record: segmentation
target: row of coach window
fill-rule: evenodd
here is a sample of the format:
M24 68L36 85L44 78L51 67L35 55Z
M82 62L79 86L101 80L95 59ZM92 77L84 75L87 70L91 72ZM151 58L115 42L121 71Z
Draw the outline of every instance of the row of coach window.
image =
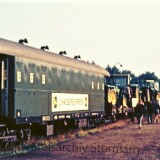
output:
M103 82L100 88L100 84L98 81L97 83L92 81L91 86L92 89L96 89L97 87L98 91L100 89L104 90L104 84ZM22 76L20 71L17 71L17 82L21 82L22 80ZM30 80L30 83L34 83L34 73L30 73L29 75L30 79L29 77ZM42 73L41 79L41 83L44 84L46 83L46 76L43 74Z
M22 76L20 71L17 71L17 82L21 82L22 80ZM30 79L30 83L34 83L34 73L30 73L29 75ZM44 74L43 73L41 79L42 79L41 83L44 84L45 84L45 80L46 78Z

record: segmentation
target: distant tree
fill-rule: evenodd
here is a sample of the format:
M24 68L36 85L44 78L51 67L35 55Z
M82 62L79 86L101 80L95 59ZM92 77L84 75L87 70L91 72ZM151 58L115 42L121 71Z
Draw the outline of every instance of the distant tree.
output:
M132 74L131 71L127 70L123 70L122 73L123 74L130 74L131 75Z
M106 69L111 75L112 70L112 66L111 68L109 64L106 68Z
M138 83L138 77L137 77L129 70L122 70L122 73L116 66L112 67L110 67L109 64L106 68L107 71L111 74L129 74L131 77L131 83L136 84Z
M158 81L158 77L156 76L154 72L150 72L148 71L145 73L140 74L139 76L135 76L130 70L123 70L121 71L115 66L112 67L108 65L106 68L107 71L111 74L130 74L131 78L131 83L134 84L140 84L138 83L146 80L153 80Z
M145 80L153 80L158 81L158 77L156 76L154 72L148 72L147 70L147 72L140 75L139 74L139 79L140 81Z
M109 64L106 68L107 71L111 74L121 74L121 72L116 66L110 67Z

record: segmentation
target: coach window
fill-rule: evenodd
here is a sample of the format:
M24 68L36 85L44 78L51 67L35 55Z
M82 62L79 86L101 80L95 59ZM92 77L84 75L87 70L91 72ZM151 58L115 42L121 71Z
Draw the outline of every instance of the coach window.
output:
M42 78L42 84L45 84L45 75L43 73Z
M19 71L17 71L17 82L21 82L21 72Z
M102 90L104 90L104 83L102 83Z
M99 82L97 82L97 88L99 91Z
M92 80L92 89L94 89L94 82Z
M30 83L34 83L34 74L32 73L30 73Z

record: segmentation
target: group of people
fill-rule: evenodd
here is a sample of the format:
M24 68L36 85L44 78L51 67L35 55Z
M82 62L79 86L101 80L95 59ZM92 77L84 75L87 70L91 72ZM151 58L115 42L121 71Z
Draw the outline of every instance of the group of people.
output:
M139 129L141 129L143 121L144 114L145 115L147 115L148 124L157 123L157 124L159 123L158 119L159 117L159 113L160 109L159 102L160 101L156 100L149 102L144 103L140 98L139 102L135 108L135 116L136 116L138 121ZM153 119L153 115L155 115L154 117L154 121Z

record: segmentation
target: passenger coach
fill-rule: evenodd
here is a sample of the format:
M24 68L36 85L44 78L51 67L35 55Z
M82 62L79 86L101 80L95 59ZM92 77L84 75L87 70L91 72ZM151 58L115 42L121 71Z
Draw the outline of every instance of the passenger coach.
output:
M104 115L105 111L105 97L104 93L105 83L105 76L109 76L109 73L104 69L96 65L79 60L70 58L62 55L53 53L43 50L34 48L23 44L1 39L0 40L0 89L1 87L0 96L0 115L1 123L5 123L9 125L27 124L31 124L35 123L44 124L47 126L47 134L53 134L53 122L60 121L64 123L71 120L74 121L79 120L77 121L78 125L88 125L94 118L92 117L100 117Z

